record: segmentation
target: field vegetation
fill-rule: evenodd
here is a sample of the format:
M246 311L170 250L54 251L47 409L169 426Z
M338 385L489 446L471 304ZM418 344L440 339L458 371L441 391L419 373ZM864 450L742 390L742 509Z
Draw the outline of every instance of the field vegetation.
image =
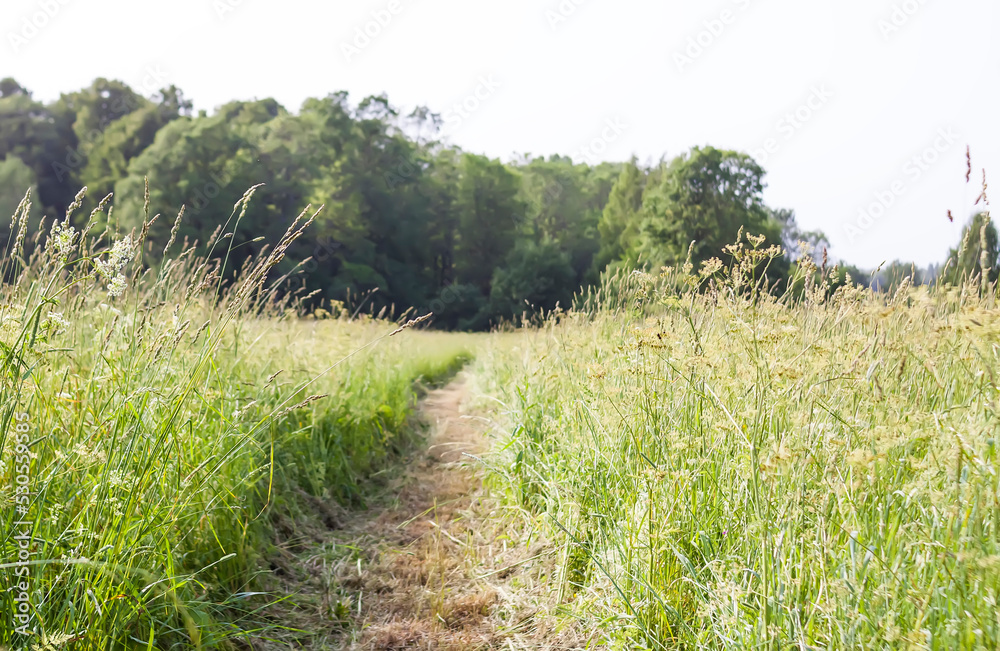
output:
M256 611L284 595L262 594L260 579L277 547L301 536L300 527L323 517L323 504L362 502L363 482L416 440L410 416L418 387L448 378L467 355L465 339L408 330L389 338L398 325L387 319L324 311L305 314L295 294L278 299L268 273L308 219L304 214L277 245L247 265L234 283L222 285L211 261L179 246L167 263L154 269L139 263L147 248L144 229L130 234L77 232L65 219L27 262L19 257L29 206L25 200L15 217L15 237L3 269L13 282L4 286L2 317L3 385L1 482L4 574L15 588L1 592L0 641L16 645L26 639L17 633L20 597L26 596L39 648L212 648L269 624ZM29 565L17 566L20 535L25 537ZM233 213L234 224L252 195L249 191ZM18 492L17 476L26 476L27 491Z
M900 287L887 295L842 280L838 270L809 267L785 293L764 292L757 271L773 255L750 236L731 248L732 266L714 262L617 277L586 297L579 311L555 315L512 348L495 348L477 358L476 370L506 406L508 435L498 440L495 479L507 502L564 546L553 593L615 648L995 648L1000 642L1000 507L996 449L1000 392L997 376L1000 330L994 285L977 277L956 286Z
M425 108L404 116L381 95L352 105L344 92L307 100L296 114L268 98L198 113L173 86L148 99L106 78L44 105L11 78L0 81L0 210L11 209L0 269L0 649L552 648L994 649L1000 647L1000 478L997 471L1000 333L998 241L984 181L961 239L939 268L894 262L866 273L831 262L823 234L799 229L793 212L764 204L765 171L751 155L705 146L653 163L580 163L562 155L493 160L436 140L442 120ZM974 188L971 151L965 179Z

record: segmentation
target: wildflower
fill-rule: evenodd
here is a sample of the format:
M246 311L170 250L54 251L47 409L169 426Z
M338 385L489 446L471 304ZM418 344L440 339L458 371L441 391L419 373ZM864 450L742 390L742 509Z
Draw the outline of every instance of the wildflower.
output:
M119 273L115 278L110 281L107 285L109 296L113 297L117 297L123 294L127 286L127 282L125 276Z
M68 257L73 251L75 247L75 241L77 236L74 227L68 225L68 222L64 222L54 221L50 233L50 237L47 249L54 252L64 264Z
M720 271L723 267L723 263L717 258L712 258L705 262L699 272L702 277L709 277Z
M784 249L779 245L772 245L763 251L764 257L771 258L781 257L784 253Z
M42 327L54 329L54 334L61 334L69 328L70 324L63 316L63 314L58 312L49 312L46 320Z
M129 485L125 477L124 477L117 471L112 471L108 473L106 484L112 488L127 489Z
M133 245L131 237L127 235L114 244L106 260L95 259L93 263L99 275L108 283L107 287L110 296L115 297L120 296L125 290L127 283L126 278L121 272L130 257Z
M66 509L66 505L59 503L53 503L48 506L48 521L53 526L57 526L59 523L62 516L62 512Z
M106 504L110 509L113 515L120 518L124 515L124 511L122 509L122 501L118 498L114 496L110 496L106 501Z

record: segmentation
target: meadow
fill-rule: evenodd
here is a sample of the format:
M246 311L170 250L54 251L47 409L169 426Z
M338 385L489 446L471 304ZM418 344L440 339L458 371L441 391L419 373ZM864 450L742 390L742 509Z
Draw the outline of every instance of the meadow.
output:
M961 286L912 287L906 282L888 294L850 284L830 285L839 273L806 265L797 283L786 293L763 292L756 272L774 252L761 251L751 237L731 249L735 263L726 270L719 263L621 276L586 297L579 311L555 315L512 348L492 350L477 357L476 371L506 406L506 429L493 464L497 486L509 504L564 546L552 594L611 648L756 648L841 649L894 648L996 648L1000 641L1000 505L996 455L1000 321L994 286L974 277Z
M371 477L391 470L423 438L412 412L424 387L447 381L463 366L477 392L474 409L493 424L492 450L482 459L501 537L505 522L535 531L553 559L543 595L551 612L585 631L590 648L996 648L1000 641L1000 504L996 454L1000 320L995 286L974 277L957 286L914 287L905 281L889 293L872 291L803 257L784 291L766 288L760 269L784 253L751 235L726 249L732 261L619 273L538 322L475 338L423 330L414 315L363 314L335 303L322 310L306 307L304 290L287 291L273 272L310 217L305 211L281 239L224 283L210 259L171 237L161 264L145 265L147 227L128 233L90 231L109 207L102 201L78 233L69 218L52 228L44 245L24 241L27 199L14 217L0 308L3 365L0 487L3 542L0 643L3 648L132 649L240 648L281 625L270 613L290 596L269 590L273 556L305 539L330 508L363 508ZM233 229L253 197L253 189L233 209ZM227 227L207 244L225 251Z
M2 501L4 601L0 621L0 648L216 648L250 632L265 634L268 623L258 611L287 596L260 592L269 556L322 516L324 503L358 503L366 479L416 440L410 413L420 386L451 376L468 354L463 339L409 330L390 337L397 324L387 319L326 311L304 314L295 294L278 299L266 276L307 219L303 217L275 247L245 267L237 281L222 287L211 263L176 243L176 254L156 270L140 263L145 233L95 235L55 226L45 247L37 246L26 261L22 236L9 244L2 306L3 385L0 490ZM25 201L14 220L22 229L29 209ZM233 212L234 225L253 192L249 191Z

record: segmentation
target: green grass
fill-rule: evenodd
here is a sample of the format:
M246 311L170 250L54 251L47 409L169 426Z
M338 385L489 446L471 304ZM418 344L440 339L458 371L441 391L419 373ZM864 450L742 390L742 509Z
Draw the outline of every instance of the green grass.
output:
M499 442L492 461L495 483L509 505L532 518L563 545L561 567L552 594L612 648L769 648L773 649L996 648L1000 642L1000 476L996 452L1000 390L1000 316L992 288L983 296L975 279L963 288L907 288L888 296L857 288L803 287L778 299L759 291L754 279L755 254L743 250L736 268L707 277L676 269L618 279L584 300L584 311L553 316L545 326L478 356L473 368L485 390L503 402L508 435Z
M996 648L1000 643L1000 478L996 458L1000 317L993 288L974 279L960 288L901 288L890 295L804 280L780 297L761 291L757 274L773 253L735 247L736 266L697 274L689 267L616 278L539 327L476 338L421 332L368 316L350 320L342 309L307 313L295 294L282 295L267 280L304 223L299 219L271 252L262 254L232 282L221 284L211 263L187 249L150 268L142 233L83 237L56 229L43 249L15 238L0 266L5 283L0 294L0 525L2 529L0 648L174 649L235 647L239 639L278 629L268 573L276 550L303 544L323 519L323 504L363 505L368 482L418 441L410 413L423 388L445 381L477 351L471 370L475 386L486 393L505 432L487 460L505 512L560 546L559 570L549 583L550 612L562 613L610 648ZM35 636L20 636L16 616L22 591ZM22 544L29 564L17 564Z
M94 237L55 236L22 262L20 241L9 247L2 271L7 279L0 298L0 345L3 379L0 401L0 485L2 544L0 648L49 643L54 648L128 649L217 648L248 633L266 635L265 604L287 595L259 594L269 548L278 536L293 537L299 524L317 517L311 498L348 503L359 501L366 479L414 441L408 421L419 387L448 377L469 356L466 340L408 330L388 338L396 324L367 317L354 320L325 313L306 316L294 295L280 298L265 280L302 220L270 254L262 254L233 284L221 287L210 263L186 249L153 270L141 263L142 233ZM23 582L32 636L17 633L18 581ZM25 515L16 513L16 481L26 476ZM120 297L108 295L120 266L128 286ZM18 533L27 533L28 565L18 566Z

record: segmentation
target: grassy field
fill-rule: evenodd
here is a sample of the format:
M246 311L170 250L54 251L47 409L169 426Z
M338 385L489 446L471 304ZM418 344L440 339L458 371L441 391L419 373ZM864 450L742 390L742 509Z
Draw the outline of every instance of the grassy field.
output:
M58 225L26 261L20 236L10 245L0 306L0 351L3 361L0 491L3 538L0 648L160 649L225 648L281 625L270 616L274 602L290 597L269 590L270 557L324 518L325 505L360 506L369 481L420 441L410 414L422 387L446 380L465 363L482 411L500 432L485 460L493 493L518 529L558 552L543 607L586 631L594 648L996 648L1000 642L1000 499L996 455L1000 321L993 287L900 287L883 295L848 284L834 288L809 266L790 292L762 292L755 274L773 251L734 247L735 265L620 275L539 326L481 337L430 333L369 316L351 318L340 307L309 313L295 294L280 296L266 280L306 218L230 283L221 285L212 265L179 246L163 265L143 265L143 233L85 236Z
M408 330L391 337L395 322L326 312L304 315L294 295L278 300L263 280L298 227L294 225L281 244L246 269L237 283L221 288L212 266L185 249L154 271L140 264L142 233L81 239L78 233L57 226L46 249L37 248L28 262L9 255L3 271L13 281L3 286L0 332L3 362L0 486L4 589L0 594L0 647L88 648L212 648L270 624L259 610L283 596L259 592L273 545L295 537L300 525L320 518L323 503L359 501L367 478L416 441L410 415L419 387L450 377L468 356L466 339Z
M611 648L996 648L1000 642L1000 500L996 457L1000 320L992 287L983 296L976 281L963 288L900 288L889 296L846 285L834 291L825 283L804 285L780 299L757 291L752 271L763 253L744 247L733 269L669 270L656 277L638 272L590 295L582 312L553 316L544 327L525 334L516 348L498 347L478 357L476 374L505 407L507 428L492 465L507 502L564 545L553 595Z

